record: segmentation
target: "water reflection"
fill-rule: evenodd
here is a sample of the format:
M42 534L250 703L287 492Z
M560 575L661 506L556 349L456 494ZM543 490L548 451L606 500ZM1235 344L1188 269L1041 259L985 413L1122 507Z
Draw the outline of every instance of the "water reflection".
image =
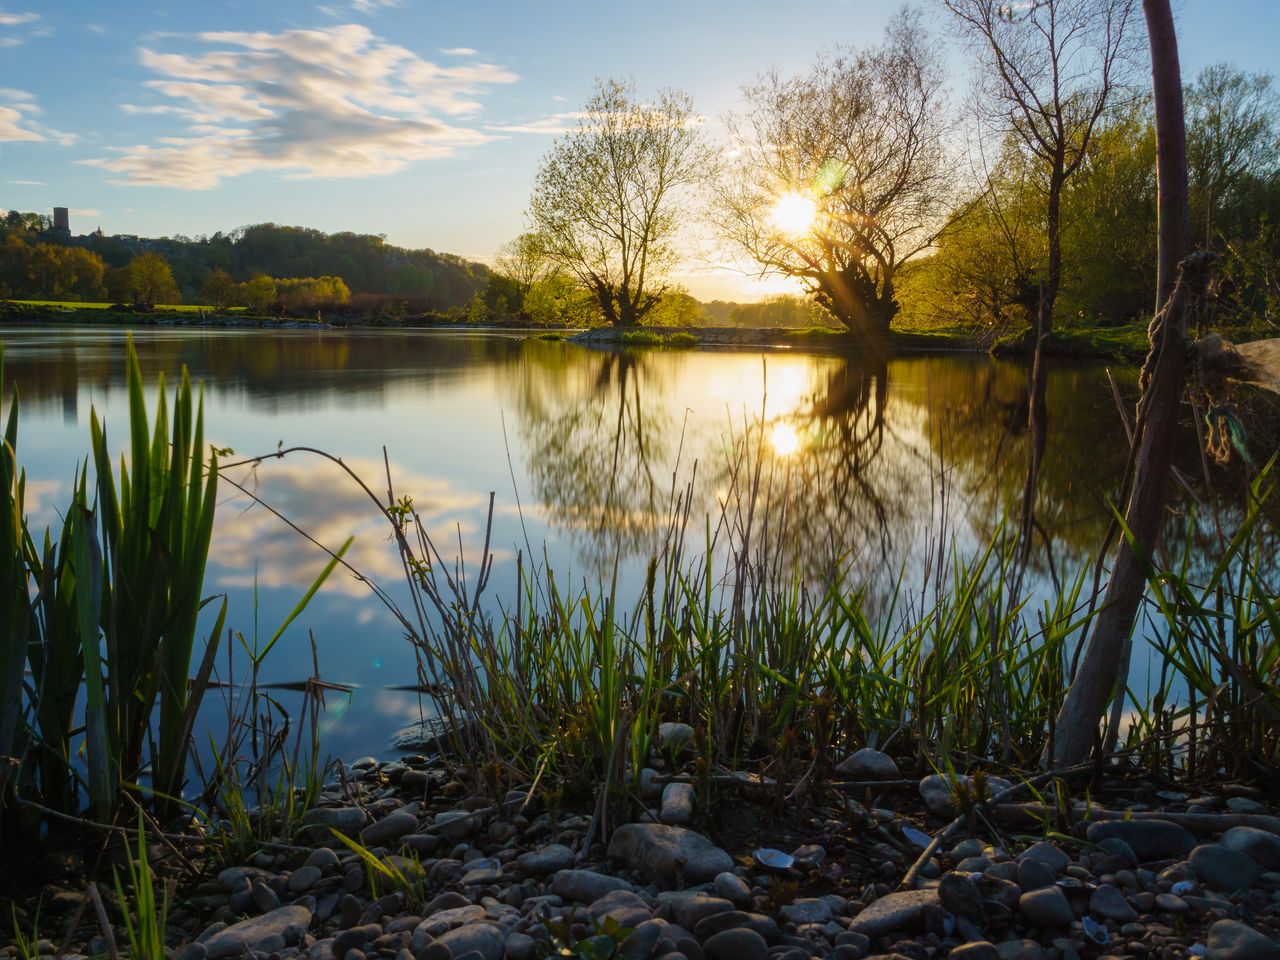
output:
M1023 366L980 356L877 357L697 352L612 353L508 336L389 332L217 331L173 329L136 332L144 374L175 376L183 363L205 383L209 438L246 456L300 443L333 451L381 490L386 462L398 493L410 494L445 554L479 547L490 490L496 491L493 590L504 602L514 596L516 551L526 551L579 578L619 574L619 591L632 595L678 508L690 510L692 552L700 548L703 514L747 523L733 490L756 490L755 537L779 546L805 575L818 578L840 565L852 581L869 585L869 608L903 582L918 584L932 541L943 531L962 551L992 535L1004 518L1028 518L1028 586L1032 590L1091 561L1107 525L1128 446L1106 371L1101 365L1049 364L1039 384ZM38 525L56 525L79 460L88 449L87 410L94 404L118 444L125 436L123 332L94 329L6 329L6 375L23 393L19 456L28 473L27 498ZM362 685L346 709L325 719L332 750L346 754L377 750L410 707L383 687L414 680L413 658L397 624L352 577L337 573L270 658L268 679L295 680L310 673L309 634L314 633L325 678ZM323 552L227 486L220 505L207 588L230 594L229 624L248 635L259 625L269 636L326 561ZM352 562L391 589L401 589L397 556L381 519L337 469L306 458L268 461L243 482L331 550L355 533ZM1215 555L1218 533L1211 523L1174 519L1165 543L1198 559ZM1211 468L1206 502L1239 503L1249 471L1239 463ZM1246 416L1258 463L1275 447L1275 402ZM1186 474L1202 477L1198 440L1187 429L1178 458ZM1132 372L1112 370L1125 405L1137 391Z

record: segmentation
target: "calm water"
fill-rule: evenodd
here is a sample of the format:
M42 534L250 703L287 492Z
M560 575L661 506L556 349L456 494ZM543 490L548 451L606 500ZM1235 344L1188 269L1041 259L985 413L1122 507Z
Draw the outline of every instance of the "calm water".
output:
M712 510L731 485L733 443L744 436L764 452L765 498L777 509L777 531L809 572L819 575L837 555L851 556L852 575L882 590L900 575L917 582L926 544L943 525L963 548L989 535L1021 503L1032 442L1027 426L1027 371L1019 365L974 355L911 357L879 362L793 352L614 354L516 336L480 333L137 330L135 336L147 383L186 367L204 384L208 439L244 457L302 444L338 454L379 490L385 489L384 447L397 493L410 493L445 555L480 552L490 491L495 491L493 594L512 596L517 552L544 553L564 582L605 576L617 562L624 588L633 586L669 512L672 493L692 484L695 517ZM27 500L38 525L56 524L88 444L90 407L106 418L109 441L122 449L127 425L122 330L4 329L6 384L17 382L23 405L19 457L28 474ZM352 698L332 700L324 722L327 750L346 757L382 750L392 731L419 715L414 697L388 688L415 681L414 658L393 617L355 579L336 573L267 661L266 681L296 681L311 675L310 633L314 635L324 678L360 685ZM1038 584L1088 561L1100 540L1127 448L1105 366L1064 365L1050 369L1036 516L1043 532L1033 563ZM323 553L224 483L205 591L230 595L229 625L247 636L269 636L326 562ZM353 534L352 564L390 588L399 588L399 564L381 520L360 491L331 464L300 454L234 476L331 549ZM1122 368L1111 372L1126 398L1134 392L1134 373ZM1185 460L1189 471L1199 464L1189 436Z

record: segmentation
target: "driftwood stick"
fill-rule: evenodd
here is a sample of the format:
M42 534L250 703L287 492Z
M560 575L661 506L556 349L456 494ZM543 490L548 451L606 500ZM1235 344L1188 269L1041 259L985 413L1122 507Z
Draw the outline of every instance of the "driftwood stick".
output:
M1130 819L1137 820L1161 820L1174 823L1198 834L1218 833L1235 827L1249 826L1280 835L1280 817L1252 814L1109 810L1080 803L1072 803L1072 814L1081 820L1106 821ZM1056 808L1038 803L994 804L990 811L995 818L1008 822L1038 823L1061 812Z

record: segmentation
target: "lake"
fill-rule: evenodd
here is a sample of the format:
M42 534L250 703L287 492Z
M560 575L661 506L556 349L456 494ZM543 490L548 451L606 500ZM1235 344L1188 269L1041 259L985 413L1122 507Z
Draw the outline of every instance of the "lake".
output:
M773 534L808 576L819 578L841 557L851 582L866 584L873 604L900 580L915 590L939 536L963 554L985 541L1021 505L1036 432L1028 429L1027 367L971 353L873 359L777 349L766 352L608 352L511 333L140 328L134 333L153 411L157 373L174 383L183 364L203 385L208 439L241 459L294 446L317 447L340 457L378 492L387 490L384 450L397 497L409 493L443 555L478 559L493 491L492 598L510 603L519 555L552 565L562 583L596 582L618 570L619 592L633 594L678 497L691 496L694 535L733 488L734 444L744 440L760 470L760 499L773 519ZM19 458L28 475L27 496L34 527L57 526L78 466L89 450L89 410L95 407L116 450L127 440L123 329L46 327L4 329L6 386L16 383L23 398ZM1104 531L1128 448L1115 392L1129 404L1136 391L1136 370L1061 362L1049 367L1036 505L1037 536L1030 577L1033 592L1091 562ZM416 682L414 656L395 619L359 581L337 571L267 660L263 680L289 682L310 677L312 635L324 679L357 685L351 697L331 696L323 723L326 751L347 758L384 751L393 731L420 715L416 696L394 688ZM327 561L323 552L234 486L222 483L205 592L228 594L228 625L251 640L270 636ZM357 486L333 464L303 453L227 474L330 549L355 535L348 561L400 597L406 594L396 552L384 521ZM1189 475L1201 469L1195 438L1188 429L1182 461Z

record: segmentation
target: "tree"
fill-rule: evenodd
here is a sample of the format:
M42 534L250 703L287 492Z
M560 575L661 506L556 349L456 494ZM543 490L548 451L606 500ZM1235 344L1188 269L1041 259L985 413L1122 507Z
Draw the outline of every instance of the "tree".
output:
M649 315L649 322L655 326L678 327L692 327L702 324L706 316L701 303L680 285L668 290L660 302Z
M147 310L153 309L159 302L176 303L180 301L180 297L170 264L164 256L155 252L145 252L134 257L128 266L131 294L136 305Z
M1043 186L1046 262L1037 283L1038 303L1035 313L1037 334L1041 337L1052 329L1054 308L1062 278L1061 222L1064 187L1086 158L1092 137L1123 81L1134 53L1132 24L1138 0L1040 0L1015 10L1005 0L944 0L980 63L972 103L983 127L993 128L1002 140L1009 135L1037 162Z
M898 310L895 282L899 268L929 247L945 215L952 174L944 144L944 84L939 50L925 38L918 15L904 11L888 28L883 45L862 51L841 51L821 59L809 75L789 77L770 72L743 91L750 105L745 115L727 118L736 155L720 181L713 216L730 247L757 262L763 272L798 278L820 305L851 330L882 335Z
M236 283L228 272L220 268L214 268L209 273L202 285L201 292L204 301L216 310L221 310L230 304L235 297L236 289Z
M496 272L508 282L517 299L515 306L517 312L523 310L523 301L535 284L548 276L554 268L546 256L544 239L535 232L526 231L504 245L499 251L495 259Z
M1280 105L1269 74L1246 74L1228 63L1217 63L1204 68L1187 93L1187 155L1192 204L1197 222L1203 224L1205 248L1214 247L1217 215L1221 204L1252 179L1273 177L1280 158L1280 133L1274 119Z
M240 284L238 290L238 298L245 307L260 313L269 310L275 302L277 294L276 282L270 277L264 274L256 274L250 280Z
M688 193L708 176L714 157L705 146L689 95L676 91L663 91L654 103L639 101L633 82L600 80L575 130L556 142L538 167L531 204L531 221L542 238L544 254L592 292L609 324L627 327L642 322L663 296L662 275L675 258L675 238L683 219Z

